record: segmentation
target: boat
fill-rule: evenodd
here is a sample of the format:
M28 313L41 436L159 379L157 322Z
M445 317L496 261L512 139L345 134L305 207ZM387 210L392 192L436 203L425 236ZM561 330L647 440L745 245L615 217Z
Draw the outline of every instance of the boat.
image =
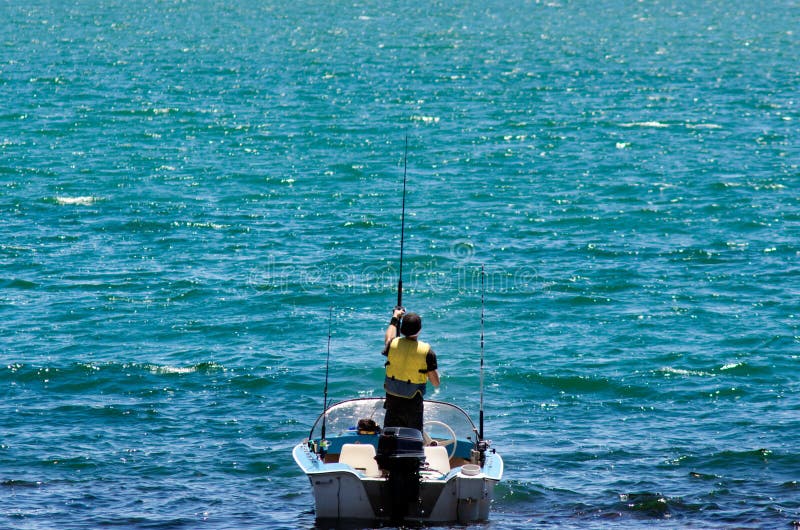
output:
M293 459L309 479L313 491L316 520L361 521L390 521L466 524L488 520L495 489L503 474L503 459L483 438L466 412L458 406L446 402L425 400L423 431L404 427L381 427L384 415L383 398L370 397L342 401L327 408L314 424L307 438L293 448Z
M317 520L418 522L427 523L473 523L488 519L495 486L503 476L503 459L484 437L483 392L483 310L484 272L481 266L481 364L479 429L472 421L467 413L458 406L440 401L425 400L422 430L396 426L382 427L385 414L384 398L357 398L328 406L328 376L333 306L330 310L323 412L313 425L308 437L293 448L293 458L311 482ZM406 136L406 153L404 157L403 202L401 221L400 260L396 309L402 309L402 279L406 178L406 162L409 141Z

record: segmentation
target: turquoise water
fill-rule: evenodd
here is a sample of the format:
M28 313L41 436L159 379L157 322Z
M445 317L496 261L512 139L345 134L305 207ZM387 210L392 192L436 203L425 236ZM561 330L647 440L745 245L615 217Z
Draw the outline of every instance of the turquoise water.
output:
M311 488L289 455L321 411L329 308L334 307L330 399L381 395L381 337L396 298L404 140L409 142L403 303L425 317L425 335L438 353L444 383L435 398L460 404L477 417L479 403L480 265L486 265L486 431L507 463L489 528L796 528L800 519L800 304L799 6L793 2L436 2L417 7L399 2L58 2L44 0L0 4L0 389L0 528L313 528Z

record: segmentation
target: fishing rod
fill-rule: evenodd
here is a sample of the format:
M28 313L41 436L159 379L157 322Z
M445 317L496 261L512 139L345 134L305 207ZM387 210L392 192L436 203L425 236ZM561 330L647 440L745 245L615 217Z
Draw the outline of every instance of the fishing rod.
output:
M481 268L481 321L480 344L480 400L479 423L479 439L484 440L484 310L485 304L484 300L485 288L485 277L484 266L482 263Z
M327 404L328 390L328 380L331 339L332 317L333 307L331 304L329 311L329 320L327 346L326 369L324 391L324 399L323 420L321 430L320 448L318 453L323 459L327 451L326 430Z
M401 231L400 254L399 268L397 308L402 308L402 280L404 237L404 227L405 205L406 192L407 170L408 138L406 134L405 141L404 159L403 163L404 167L403 178L402 212L401 215Z
M477 451L480 465L483 466L486 461L486 453L489 449L491 442L486 440L484 436L484 336L485 292L485 269L483 263L481 266L481 320L480 343L480 400L479 423L479 429L477 447Z

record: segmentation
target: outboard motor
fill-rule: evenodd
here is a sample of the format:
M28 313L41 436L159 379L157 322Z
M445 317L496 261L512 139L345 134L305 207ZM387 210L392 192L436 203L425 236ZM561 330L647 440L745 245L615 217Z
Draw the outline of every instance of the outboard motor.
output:
M380 468L388 473L387 485L384 494L384 505L388 505L391 511L390 515L393 520L403 520L408 513L409 505L418 501L420 485L420 469L425 459L422 433L416 429L404 427L385 427L379 438L376 460Z

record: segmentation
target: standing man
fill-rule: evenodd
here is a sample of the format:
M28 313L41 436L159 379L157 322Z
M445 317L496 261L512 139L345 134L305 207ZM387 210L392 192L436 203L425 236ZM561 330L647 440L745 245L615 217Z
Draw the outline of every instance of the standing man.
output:
M422 431L423 419L423 397L427 388L428 379L437 389L440 383L436 356L427 343L417 340L422 328L422 318L416 313L407 313L401 308L396 308L385 334L385 347L383 353L387 358L385 384L386 398L384 404L386 410L384 427L409 427ZM403 337L397 338L398 327Z

